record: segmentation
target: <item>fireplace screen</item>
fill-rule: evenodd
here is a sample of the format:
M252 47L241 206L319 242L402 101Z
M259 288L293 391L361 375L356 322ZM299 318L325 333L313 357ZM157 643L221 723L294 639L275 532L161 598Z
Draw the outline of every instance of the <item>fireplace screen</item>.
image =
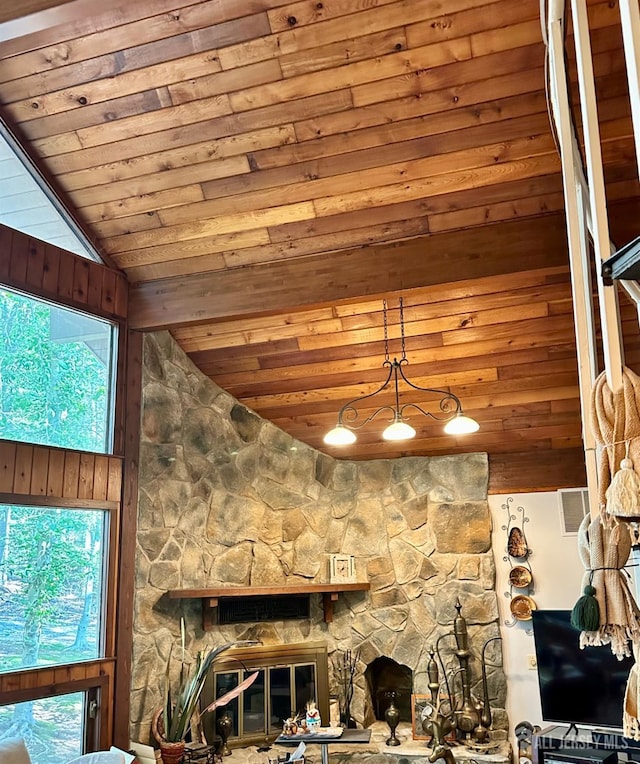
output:
M227 714L232 720L230 741L257 742L278 735L286 718L304 711L308 701L315 700L321 713L328 722L328 667L326 645L317 643L300 645L286 645L229 650L226 655L230 657L216 664L216 669L207 680L202 700L204 707L216 697L220 697L256 670L259 672L256 681L238 698L216 712L217 718ZM202 719L207 740L214 740L216 716L206 713Z

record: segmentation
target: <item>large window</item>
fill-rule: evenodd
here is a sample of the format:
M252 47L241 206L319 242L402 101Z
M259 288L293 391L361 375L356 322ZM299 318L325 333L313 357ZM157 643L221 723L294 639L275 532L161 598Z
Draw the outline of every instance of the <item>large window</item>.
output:
M36 701L0 706L0 740L4 737L21 736L27 726L32 730L28 743L29 753L33 764L63 764L81 755L84 747L85 727L85 719L89 716L85 712L85 706L90 703L89 693L77 692L49 698L43 698Z
M0 621L0 670L7 671L44 665L63 664L96 658L101 654L101 636L104 544L107 513L102 511L0 505L0 609L3 615Z
M116 331L111 323L82 313L47 303L0 287L0 438L103 453L110 450L112 439L111 419L112 415L114 355Z
M88 262L48 245L36 246L28 236L15 230L0 239L0 273L7 274L0 286L0 737L22 736L35 764L62 764L84 752L128 745L128 665L130 609L122 608L119 594L132 584L120 569L132 567L134 534L122 532L134 522L122 512L123 472L125 440L124 383L116 379L116 371L125 369L117 356L123 351L126 322L127 285L123 276L95 262ZM116 632L116 623L125 624L121 633Z

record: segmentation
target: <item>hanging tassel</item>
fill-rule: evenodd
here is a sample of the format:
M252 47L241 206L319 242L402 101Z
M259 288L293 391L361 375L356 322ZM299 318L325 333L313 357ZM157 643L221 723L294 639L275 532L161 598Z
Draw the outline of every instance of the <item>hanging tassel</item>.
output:
M587 585L584 589L584 594L578 600L572 609L570 623L576 629L582 631L597 631L600 626L600 614L598 602L594 595L597 592L593 586Z
M607 503L606 511L609 515L618 517L624 520L640 520L640 478L634 469L633 463L629 457L629 441L626 441L626 454L620 464L620 468L614 475L606 492Z

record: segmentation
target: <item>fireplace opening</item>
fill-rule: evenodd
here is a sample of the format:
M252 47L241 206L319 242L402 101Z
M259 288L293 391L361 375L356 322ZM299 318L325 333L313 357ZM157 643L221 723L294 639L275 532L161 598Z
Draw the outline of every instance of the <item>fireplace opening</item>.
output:
M284 720L289 717L304 714L307 702L315 700L324 724L329 723L328 663L326 643L309 642L301 644L273 645L230 649L215 664L206 681L201 700L201 707L205 708L215 699L235 687L250 674L257 670L258 676L254 684L239 697L214 713L203 715L203 729L207 739L214 739L217 720L226 714L231 720L230 746L252 744L274 739L281 733Z
M389 657L378 657L368 665L365 671L365 677L370 695L372 708L376 720L385 721L384 714L391 701L390 692L395 693L394 702L400 713L400 719L406 721L411 719L411 698L413 683L413 673L410 667L399 663Z

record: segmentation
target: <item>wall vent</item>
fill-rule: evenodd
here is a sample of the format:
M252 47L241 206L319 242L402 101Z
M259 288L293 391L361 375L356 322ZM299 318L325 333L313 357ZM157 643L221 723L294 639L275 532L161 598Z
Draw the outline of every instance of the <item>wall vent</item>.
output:
M228 598L220 598L218 604L218 624L225 625L236 623L257 623L271 621L306 619L310 618L310 610L309 595L301 594L291 594L286 597L270 596L259 596Z
M559 505L560 511L561 531L563 536L577 535L580 525L583 519L589 512L589 505L588 490L585 488L577 489L562 489L558 490Z

